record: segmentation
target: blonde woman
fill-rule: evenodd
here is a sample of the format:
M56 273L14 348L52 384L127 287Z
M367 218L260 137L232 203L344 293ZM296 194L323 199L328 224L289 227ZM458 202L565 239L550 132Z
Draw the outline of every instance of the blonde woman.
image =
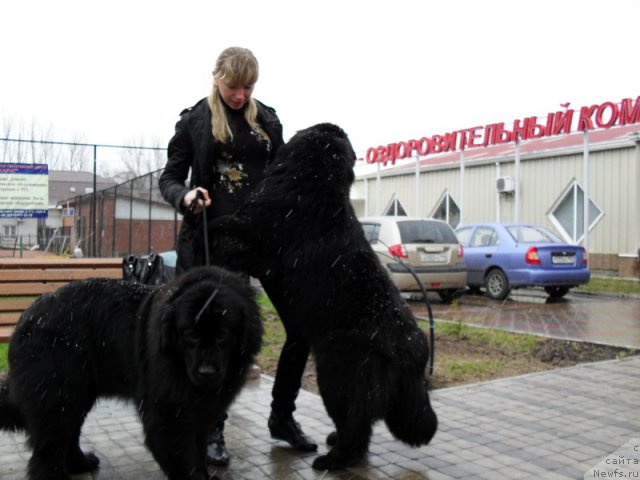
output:
M249 49L230 46L219 55L213 73L213 84L211 94L181 113L168 147L168 160L159 180L159 186L164 199L185 216L176 243L177 259L176 274L205 263L205 248L202 227L202 212L210 219L234 213L264 176L264 169L273 158L279 146L283 144L282 127L274 109L251 97L258 78L258 61ZM286 441L299 451L314 451L318 446L304 434L293 417L297 395L301 386L301 379L309 353L309 346L300 333L296 320L280 316L287 333L287 339L280 357L272 394L272 409L268 425L272 437ZM216 466L230 463L223 436L224 419L221 419L209 440L208 461ZM282 293L270 288L271 278L261 278L262 285L277 310L282 300ZM211 262L225 266L225 260L212 252ZM196 200L197 191L201 192L201 200Z

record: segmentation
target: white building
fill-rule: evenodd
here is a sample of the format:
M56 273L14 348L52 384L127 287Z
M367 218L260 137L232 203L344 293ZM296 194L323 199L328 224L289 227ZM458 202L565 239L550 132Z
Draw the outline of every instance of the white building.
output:
M410 149L416 150L417 141L379 149L384 153L394 152L407 158L397 160L393 166L358 175L352 189L352 200L359 216L404 214L445 219L455 228L458 224L488 221L518 221L543 225L552 229L568 242L582 244L588 249L591 269L616 271L623 276L632 276L640 245L640 96L622 126L613 126L611 119L595 107L592 114L597 121L593 130L550 136L540 135L536 138L519 142L484 142L489 145L423 156L407 154ZM589 231L585 239L583 224L586 209L583 201L585 190L589 201ZM601 109L614 109L615 105L608 101ZM373 150L367 156L376 157L377 153ZM422 144L427 148L426 138Z

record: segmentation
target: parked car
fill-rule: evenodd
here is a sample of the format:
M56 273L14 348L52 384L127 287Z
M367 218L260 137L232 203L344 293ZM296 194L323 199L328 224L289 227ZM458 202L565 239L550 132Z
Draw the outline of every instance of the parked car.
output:
M385 216L359 218L367 239L396 286L402 291L421 291L421 287L405 264L410 265L427 291L436 291L444 302L448 303L466 289L467 276L463 258L463 249L450 225L441 220L399 216Z
M549 296L557 298L563 297L572 288L590 281L587 252L583 247L564 242L548 229L541 226L528 224L490 223L460 225L456 231L458 238L466 250L464 259L467 269L467 284L472 289L479 289L483 287L490 298L500 300L506 299L512 289L527 287L543 287Z

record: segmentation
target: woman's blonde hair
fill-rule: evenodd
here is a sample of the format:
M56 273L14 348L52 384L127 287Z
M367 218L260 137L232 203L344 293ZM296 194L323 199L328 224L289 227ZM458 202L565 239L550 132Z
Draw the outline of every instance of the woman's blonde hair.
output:
M252 85L256 83L259 71L257 59L249 49L238 47L228 47L218 57L213 72L214 80L212 90L208 100L212 115L212 133L215 140L224 143L233 138L233 134L229 126L220 94L215 80L219 80L230 86L241 85ZM257 121L257 106L254 99L250 97L245 112L245 118L251 129L257 131L263 138L270 140Z

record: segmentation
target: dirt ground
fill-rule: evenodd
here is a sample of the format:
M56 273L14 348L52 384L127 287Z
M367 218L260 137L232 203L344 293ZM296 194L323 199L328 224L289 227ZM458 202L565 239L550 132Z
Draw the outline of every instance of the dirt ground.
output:
M479 342L473 342L463 338L444 337L436 339L436 366L432 380L434 388L441 388L519 375L562 367L567 367L579 364L614 359L618 357L637 353L622 348L579 342L573 342L564 340L540 338L533 349L523 352L510 352L500 346ZM442 369L438 369L438 362L453 364L454 368ZM455 368L458 364L467 368ZM479 364L479 368L472 367Z
M443 388L520 375L539 371L571 366L583 363L614 359L623 356L638 354L638 352L620 348L587 343L580 343L561 340L540 338L535 348L525 352L513 353L502 347L481 342L475 342L463 337L441 336L436 335L435 346L435 363L434 373L431 380L433 388ZM315 371L315 365L312 357L307 365L303 378L303 388L318 394ZM262 369L264 374L275 376L275 364ZM446 364L447 368L438 368Z

